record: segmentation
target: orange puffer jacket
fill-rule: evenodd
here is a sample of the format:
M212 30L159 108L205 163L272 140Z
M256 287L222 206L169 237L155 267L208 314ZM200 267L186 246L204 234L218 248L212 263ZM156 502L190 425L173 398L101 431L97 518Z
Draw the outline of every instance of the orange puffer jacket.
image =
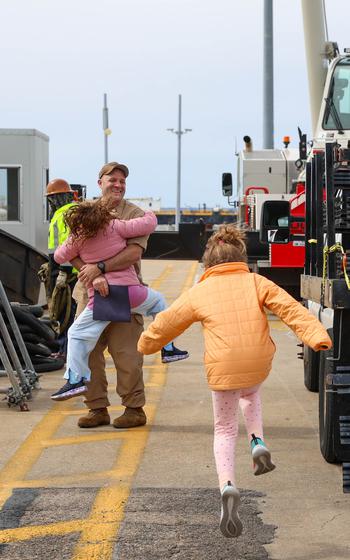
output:
M253 386L263 381L269 373L276 347L270 337L267 318L264 307L270 310L287 324L303 342L314 350L326 349L332 346L331 340L321 323L285 291L263 276L250 272L247 265L241 262L230 262L214 266L206 270L199 283L183 294L166 310L158 314L155 320L141 336L137 349L144 354L152 354L180 334L194 322L198 321L202 323L205 341L205 362L209 387L214 390L230 390Z

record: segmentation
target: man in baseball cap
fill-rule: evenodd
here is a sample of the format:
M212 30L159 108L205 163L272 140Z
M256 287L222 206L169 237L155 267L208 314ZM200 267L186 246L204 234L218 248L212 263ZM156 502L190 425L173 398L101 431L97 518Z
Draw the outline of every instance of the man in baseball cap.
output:
M147 419L143 407L145 403L145 397L142 366L142 356L137 351L137 342L143 330L143 319L141 315L132 314L130 323L113 322L108 325L90 356L89 364L92 374L91 382L85 395L85 404L89 410L88 414L78 419L78 426L82 428L92 428L110 423L110 417L108 411L109 403L107 391L108 385L104 365L104 351L107 346L115 364L117 373L117 391L125 408L124 413L113 421L113 427L118 428L132 428L146 424ZM82 311L87 301L86 286L97 281L100 275L112 270L121 270L133 265L139 273L141 256L147 245L147 236L127 240L127 247L117 255L106 261L90 264L79 263L80 273L74 296L78 304L78 314ZM98 182L101 192L101 197L114 197L117 218L125 220L143 216L144 212L135 205L124 199L126 188L126 179L129 175L129 171L126 165L114 161L104 164L98 174Z
M137 352L137 342L143 330L143 315L131 314L131 322L111 322L104 331L89 358L89 366L92 373L92 377L85 395L85 403L89 410L88 414L79 418L78 423L79 428L94 428L98 426L109 424L111 420L108 411L110 404L108 397L108 385L104 365L104 351L107 347L116 367L117 379L116 389L125 410L122 415L114 419L113 426L118 429L132 428L146 424L147 419L143 407L145 403L145 396L142 367L143 359L142 355ZM94 282L95 289L100 276L113 270L122 270L130 266L134 266L137 273L140 277L140 260L143 252L147 246L147 236L128 239L126 248L110 259L92 264L79 263L80 273L74 296L78 304L78 315L87 302L86 286ZM101 192L101 198L108 197L114 199L116 216L123 221L143 216L145 212L124 198L126 187L126 179L129 174L128 166L115 162L109 162L102 167L98 176L98 182ZM174 356L180 360L179 355L188 357L188 353L174 347L166 351L168 356L161 361L173 361Z

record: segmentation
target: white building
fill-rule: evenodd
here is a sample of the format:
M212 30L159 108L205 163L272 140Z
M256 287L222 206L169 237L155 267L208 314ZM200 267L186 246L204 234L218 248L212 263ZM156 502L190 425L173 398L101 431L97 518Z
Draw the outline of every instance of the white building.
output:
M49 178L49 137L40 131L33 129L0 129L0 228L26 242L38 250L47 253L47 246L48 224L46 216L46 200L44 196Z

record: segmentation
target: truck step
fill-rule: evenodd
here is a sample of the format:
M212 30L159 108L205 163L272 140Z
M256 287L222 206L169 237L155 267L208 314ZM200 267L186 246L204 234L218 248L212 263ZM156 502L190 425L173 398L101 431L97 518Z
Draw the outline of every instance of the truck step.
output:
M350 493L350 463L344 463L342 464L343 480L343 492L346 493Z

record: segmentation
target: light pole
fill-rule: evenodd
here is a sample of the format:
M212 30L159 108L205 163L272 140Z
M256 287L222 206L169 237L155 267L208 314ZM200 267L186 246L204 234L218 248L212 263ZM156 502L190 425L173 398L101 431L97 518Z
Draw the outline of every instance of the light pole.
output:
M178 116L178 129L168 128L167 130L177 135L178 139L177 162L177 190L176 205L175 224L175 228L178 232L179 229L180 217L181 193L181 139L182 135L193 130L187 128L182 130L181 126L182 108L182 97L179 93Z
M274 79L273 56L273 0L264 0L264 45L263 68L263 149L274 149Z
M104 142L104 160L105 164L108 163L108 137L112 132L108 125L108 114L107 99L107 95L105 92L104 96L103 117Z

